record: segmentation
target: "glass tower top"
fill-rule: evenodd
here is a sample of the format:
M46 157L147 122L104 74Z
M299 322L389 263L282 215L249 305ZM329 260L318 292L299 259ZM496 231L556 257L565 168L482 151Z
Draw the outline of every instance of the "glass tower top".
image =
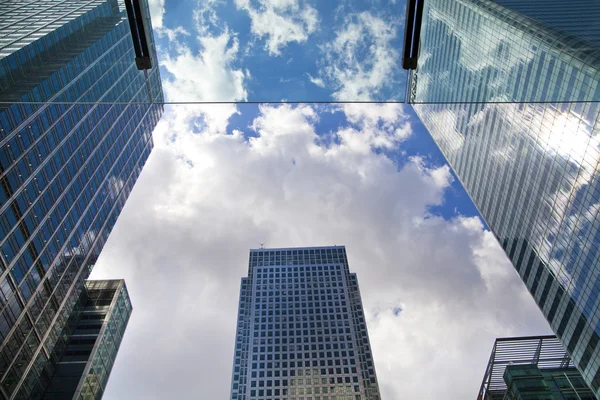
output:
M349 270L345 246L250 250L248 278L242 278L232 379L231 400L299 399L314 398L328 399L379 400L380 396L356 275Z
M155 103L160 104L164 102L158 69L150 70L138 70L135 63L136 57L130 27L125 9L124 0L88 0L82 1L68 0L58 1L49 0L37 2L11 1L0 4L0 107L6 107L11 104L21 103L34 105L43 103L70 104L101 104ZM157 57L154 45L154 36L150 27L148 36L153 58ZM143 9L149 14L148 3L142 0Z
M59 28L85 15L104 3L108 3L104 0L86 0L78 2L68 1L42 0L34 2L13 1L2 4L2 12L0 16L0 60L20 50L24 47L38 40L47 45L53 41L43 38Z

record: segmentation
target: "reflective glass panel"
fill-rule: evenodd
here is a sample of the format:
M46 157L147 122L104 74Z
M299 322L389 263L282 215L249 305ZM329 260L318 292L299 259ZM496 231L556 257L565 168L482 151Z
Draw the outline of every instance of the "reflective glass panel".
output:
M534 0L525 2L513 0L427 0L424 7L418 67L411 75L409 103L428 103L579 102L600 101L600 26L597 21L600 17L600 2L593 0L577 0L571 3L554 0Z

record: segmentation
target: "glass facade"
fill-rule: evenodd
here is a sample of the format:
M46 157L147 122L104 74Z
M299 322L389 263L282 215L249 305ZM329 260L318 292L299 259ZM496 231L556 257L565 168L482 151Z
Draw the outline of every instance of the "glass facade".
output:
M538 365L512 365L507 367L504 376L508 388L505 400L512 400L596 400L596 397L583 380L578 371L574 368L539 368Z
M248 278L242 278L240 295L231 392L231 400L295 400L300 399L323 400L379 400L380 396L356 274L350 273L345 248L341 246L327 247L264 249L250 250Z
M148 71L138 71L135 62L135 51L123 0L41 0L36 2L24 1L12 1L0 3L0 104L1 108L10 107L17 114L17 103L26 103L16 117L29 115L29 110L39 103L71 104L124 103L160 103L164 101L157 67ZM146 18L151 54L157 59L150 19ZM147 1L142 1L142 8L150 15Z
M0 6L0 335L0 398L34 399L40 397L55 371L50 359L87 278L152 148L152 132L162 113L162 104L147 104L148 92L162 93L158 68L141 73L137 70L129 28L123 8L114 0L98 1L65 0L30 2L19 1L3 2ZM78 104L71 103L72 98L82 99ZM118 101L98 103L101 99Z
M41 0L36 2L26 1L16 1L6 2L2 4L0 19L0 58L5 58L38 40L42 40L41 44L48 44L52 39L43 39L43 37L62 27L95 10L100 6L107 4L107 0L67 1Z
M587 384L600 395L600 237L600 136L600 66L598 62L600 30L596 22L586 28L575 24L577 13L582 13L581 22L599 13L600 3L579 0L565 4L556 1L532 2L468 0L446 1L426 1L421 51L414 90L414 110L426 126L486 222L499 241L556 334L561 340Z
M102 281L86 281L83 291L62 335L60 345L55 346L52 356L55 372L51 379L49 387L45 391L42 398L46 400L71 399L101 399L131 313L132 307L124 280Z
M569 34L577 37L582 42L579 42L583 50L584 43L588 42L586 48L594 47L597 49L600 45L600 25L597 23L600 18L600 8L596 1L584 0L575 0L567 2L563 2L554 0L529 0L525 1L519 0L490 0L495 3L529 18L536 20L545 27L564 34Z
M586 381L598 394L600 387L600 252L600 176L598 172L600 157L600 103L563 103L559 104L491 104L415 105L415 110L442 151L481 214L510 259L556 334L563 342Z
M417 70L411 71L409 103L524 102L545 102L600 101L600 26L597 21L600 17L600 3L596 0L577 0L566 2L559 0L427 0L424 4L419 57Z

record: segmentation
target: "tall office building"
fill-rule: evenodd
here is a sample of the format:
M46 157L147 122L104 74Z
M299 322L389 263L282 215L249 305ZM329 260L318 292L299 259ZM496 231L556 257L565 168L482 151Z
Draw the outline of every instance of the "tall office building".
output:
M242 278L240 295L231 392L231 400L315 399L324 400L341 399L364 400L380 400L380 395L356 275L349 270L345 246L327 247L260 249L250 250L248 278Z
M571 26L574 13L585 12L583 5L588 4L588 14L594 16L600 8L600 3L579 0L561 5L554 1L545 2L546 8L537 0L523 4L510 0L427 1L423 18L423 46L419 58L413 95L414 108L452 167L484 219L501 244L556 334L561 340L588 385L600 395L600 235L600 177L598 173L600 158L600 67L599 58L600 28L596 22L583 33L584 27ZM559 10L566 12L570 6L572 14L561 23L557 17ZM563 101L559 103L532 103L535 101ZM421 101L438 103L434 104L416 104Z
M124 5L114 0L44 0L32 2L7 1L0 5L0 399L34 399L40 397L56 369L49 360L88 276L152 148L152 131L162 113L162 105L149 104L149 95L160 103L162 95L158 67L140 71L136 62L136 51ZM151 30L148 36L153 53L155 53ZM148 12L145 0L142 5Z
M56 370L43 396L43 400L76 399L101 399L103 394L126 327L131 314L132 308L125 282L121 280L85 281L85 287L67 323L59 345L55 346L52 357Z
M581 375L574 366L568 354L556 336L536 336L532 337L501 338L496 340L483 379L478 396L478 400L515 400L534 399L557 400L573 399L584 400L595 400L596 397L584 381Z

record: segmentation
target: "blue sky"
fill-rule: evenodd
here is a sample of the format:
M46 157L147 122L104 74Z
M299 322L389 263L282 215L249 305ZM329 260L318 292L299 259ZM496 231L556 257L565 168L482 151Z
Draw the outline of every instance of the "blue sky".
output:
M244 75L247 94L234 100L249 101L371 101L404 101L407 72L397 68L403 37L404 2L368 1L344 1L340 2L239 0L213 1L198 3L191 1L166 1L163 8L153 9L154 25L162 25L162 31L172 35L158 35L157 42L162 56L178 57L182 48L173 45L173 35L177 35L178 41L194 53L202 48L200 37L227 37L227 49L236 49L235 59L228 65L233 69L241 71ZM209 99L200 94L191 101L232 101L228 94L218 93ZM173 70L163 65L161 71L165 80L174 80ZM158 10L165 10L160 21ZM169 101L181 101L175 95Z
M267 100L400 100L404 92L405 72L399 69L404 4L399 1L323 2L296 0L150 1L166 100L194 105L169 104L153 135L154 147L92 274L93 279L125 278L134 308L105 396L112 399L227 398L229 394L240 278L247 275L248 250L266 242L266 248L345 244L351 272L357 273L383 400L475 398L495 337L547 333L548 327L525 287L490 231L477 216L477 212L411 107L403 104L205 104L211 101L242 102Z
M407 73L398 67L403 37L405 1L363 1L320 2L314 1L282 1L273 3L282 5L280 15L291 16L297 11L314 10L315 28L309 27L308 18L297 17L292 19L304 33L276 39L268 32L261 35L253 34L251 13L269 10L268 2L238 0L205 2L198 4L193 1L173 1L165 0L162 27L155 36L161 59L166 55L176 58L182 45L194 53L203 52L200 36L217 36L229 33L228 47L237 42L239 56L228 65L233 69L244 71L248 76L245 87L246 96L242 98L231 98L229 93L210 96L179 96L177 92L167 96L167 101L238 101L242 102L281 101L319 102L324 101L403 101L405 97ZM344 84L323 73L326 56L344 58L338 54L332 55L327 50L348 24L357 24L366 15L380 21L394 34L384 45L394 68L381 68L385 77L379 85L356 90L344 96L336 94ZM445 159L416 115L410 107L404 107L414 133L403 142L402 148L386 152L388 157L396 162L400 169L410 157L421 156L428 165L439 166L445 164ZM476 216L478 212L455 177L443 204L430 207L431 213L449 218L459 215ZM346 66L348 74L360 70L373 71L379 67L369 61L374 53L367 48L376 44L377 39L370 39L367 30L360 32L364 38L347 48L356 49L354 64L336 65L336 69ZM230 116L227 131L240 130L246 135L254 135L248 127L258 114L258 105L244 105L239 112ZM328 105L318 106L321 110L316 132L324 136L347 121L343 112L334 112ZM177 77L163 64L161 71L164 80L174 81ZM315 79L321 79L323 85L314 84ZM173 45L173 34L178 45Z

